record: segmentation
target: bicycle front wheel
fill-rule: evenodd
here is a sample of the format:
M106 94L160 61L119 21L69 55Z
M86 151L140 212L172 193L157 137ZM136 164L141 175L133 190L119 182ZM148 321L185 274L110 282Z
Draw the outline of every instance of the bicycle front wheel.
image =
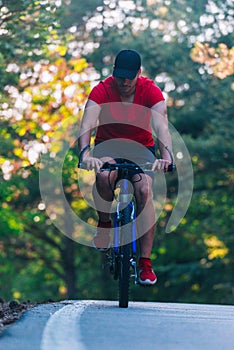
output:
M131 212L132 210L130 205L128 205L121 211L121 245L120 250L119 273L119 307L123 308L127 308L128 306L129 295L130 273L131 263L130 265L131 251L131 229L130 225L126 225L131 222Z

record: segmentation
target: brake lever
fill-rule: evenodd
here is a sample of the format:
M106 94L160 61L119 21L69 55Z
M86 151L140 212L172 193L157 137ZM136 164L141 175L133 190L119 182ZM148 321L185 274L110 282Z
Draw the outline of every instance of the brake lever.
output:
M175 166L174 158L172 152L168 146L165 146L165 147L169 154L171 159L171 165L170 163L167 169L167 172L172 172L176 170L176 164Z
M167 172L172 172L176 170L176 165L174 164L169 164L168 169L167 167Z
M87 149L90 149L90 145L86 145L81 151L79 156L78 167L79 168L83 169L87 169L87 167L83 162L83 155Z

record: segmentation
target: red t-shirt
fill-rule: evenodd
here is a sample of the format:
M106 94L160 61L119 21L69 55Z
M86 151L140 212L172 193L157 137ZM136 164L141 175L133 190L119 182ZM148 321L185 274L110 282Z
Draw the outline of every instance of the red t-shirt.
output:
M154 146L154 141L150 124L151 114L150 108L157 103L165 99L159 87L156 86L154 82L146 77L140 76L137 81L136 89L133 103L122 103L119 92L113 76L111 76L100 82L93 88L88 98L101 105L101 112L99 116L99 125L97 130L95 142L96 144L114 138L122 138L136 141L145 146Z

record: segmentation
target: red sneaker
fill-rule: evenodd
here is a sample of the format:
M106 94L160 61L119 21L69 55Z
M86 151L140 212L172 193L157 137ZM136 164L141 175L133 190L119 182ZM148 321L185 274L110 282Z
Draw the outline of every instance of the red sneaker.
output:
M97 231L93 239L93 246L98 250L102 252L107 251L110 247L111 240L110 233L111 225L111 221L107 221L109 222L99 222L97 227Z
M154 285L156 282L157 281L157 277L152 268L151 260L146 258L141 258L139 259L138 270L138 280L140 284L145 285Z

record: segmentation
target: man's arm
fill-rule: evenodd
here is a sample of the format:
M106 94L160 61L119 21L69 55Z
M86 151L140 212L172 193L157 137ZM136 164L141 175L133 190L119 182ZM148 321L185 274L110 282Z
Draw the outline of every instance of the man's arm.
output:
M156 161L153 167L153 170L159 169L163 170L167 170L168 165L171 163L171 159L169 154L165 147L167 146L171 151L172 149L172 145L171 136L169 132L168 123L167 113L167 109L165 101L160 101L151 108L152 114L152 126L157 138L161 159L157 160Z
M86 148L86 149L83 154L83 163L85 163L88 170L92 169L96 169L98 171L102 165L102 161L96 158L90 156L90 151L88 147L86 147L86 146L90 145L91 135L94 129L97 127L98 123L98 119L100 112L101 109L99 105L95 102L89 99L86 104L83 117L81 123L80 131L78 141L78 146L79 152L81 152Z

